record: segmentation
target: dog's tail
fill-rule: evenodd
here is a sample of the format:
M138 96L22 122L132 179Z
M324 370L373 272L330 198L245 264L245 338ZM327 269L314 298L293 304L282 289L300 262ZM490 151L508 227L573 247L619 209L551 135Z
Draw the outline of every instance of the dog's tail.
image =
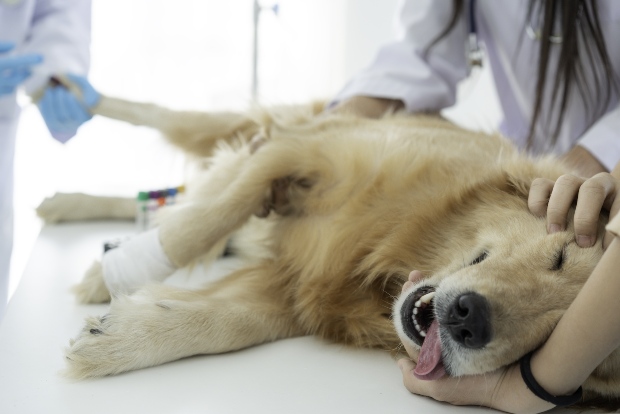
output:
M253 120L243 114L231 112L215 112L211 113L194 111L175 111L154 104L134 102L112 97L103 96L97 106L92 109L93 114L130 123L139 126L145 126L157 129L163 133L170 142L188 152L201 156L210 156L215 145L219 140L230 141L239 137L245 137L249 139L259 131L259 125Z
M324 110L325 105L321 102L298 106L290 105L268 109L258 108L243 113L237 112L226 112L180 111L168 109L154 104L137 102L101 95L99 102L90 109L91 114L122 121L138 126L147 126L161 131L171 143L190 153L203 157L211 155L218 141L232 143L239 140L248 142L263 130L268 129L273 123L283 123L289 125L304 123ZM60 84L72 91L77 96L81 96L82 91L69 77L62 75L51 77L49 84L33 94L32 98L35 103L41 98L46 87Z
M247 142L262 131L269 128L274 122L284 122L289 125L302 123L322 112L324 107L322 102L300 106L290 106L268 109L256 108L245 113L224 112L176 111L153 104L133 102L117 98L102 96L101 102L91 111L95 114L141 126L151 127L160 130L171 143L181 148L185 151L200 156L210 156L215 146L218 141L232 142L240 139Z

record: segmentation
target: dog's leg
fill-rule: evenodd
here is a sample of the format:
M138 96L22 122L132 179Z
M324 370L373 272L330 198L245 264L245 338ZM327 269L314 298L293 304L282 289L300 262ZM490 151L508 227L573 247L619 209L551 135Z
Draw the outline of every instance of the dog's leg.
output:
M299 161L303 156L304 146L300 149L297 143L288 140L268 143L249 158L239 173L220 195L210 200L200 200L184 205L167 215L160 225L159 234L161 245L169 260L177 267L184 267L209 250L220 240L227 237L247 222L253 214L264 210L265 198L270 197L273 184L284 177L292 177L305 185L296 187L297 193L295 199L304 199L299 194L311 189L314 182L306 178L312 175L312 165L308 166ZM287 203L294 204L295 200L287 199ZM279 208L287 210L284 205Z
M193 355L227 352L282 338L303 335L295 321L287 292L289 281L283 281L275 277L275 268L270 262L255 267L242 269L202 291L187 291L165 286L152 286L144 289L131 296L114 299L108 314L100 318L89 318L79 336L71 342L66 354L68 362L67 375L74 378L82 378L117 374L126 371L157 365Z
M208 203L224 192L229 183L235 180L237 176L251 156L248 146L243 147L236 150L230 147L222 146L212 161L209 170L202 175L201 180L194 180L190 197L201 203ZM95 303L110 301L110 294L106 286L102 264L96 261L87 272L83 280L72 289L79 303ZM209 250L201 253L201 260L205 263L213 261L225 250L227 238L223 238ZM109 287L113 288L128 287L121 283L115 283L129 280L133 280L136 275L135 266L126 264L122 267L125 273L122 277L114 278L115 282ZM167 222L169 214L174 219L176 209L181 208L179 206L163 209L157 213L156 223ZM83 195L77 201L87 201L94 202L100 198ZM154 276L153 272L148 270L148 266L144 266L145 272L143 280L146 280ZM127 257L140 265L144 263L141 258L135 256L135 254L131 254ZM115 293L123 292L130 293L143 283L139 283L131 289L121 289ZM154 279L158 280L165 278L169 274L162 274ZM127 246L120 244L119 250L124 250ZM67 200L67 197L62 197L60 201ZM108 284L111 276L108 271ZM132 207L135 212L135 200ZM256 252L256 248L250 251ZM69 201L74 199L69 197Z
M72 287L72 292L76 295L76 300L80 303L105 303L110 301L111 297L104 281L102 267L100 261L95 261L87 271L82 281L78 284Z
M77 221L111 219L118 219L131 220L135 219L136 211L137 207L135 199L131 198L95 196L81 193L56 193L53 197L44 199L42 203L36 208L37 215L47 223L53 223L67 221Z
M310 142L291 139L266 144L252 156L246 155L246 162L241 164L236 174L223 174L231 179L231 183L218 194L213 193L210 199L197 198L171 210L163 217L159 227L136 237L104 256L103 265L106 284L115 294L132 292L147 281L161 281L173 273L176 269L185 267L211 251L249 221L253 214L264 210L266 197L270 199L269 208L291 214L304 208L304 194L314 189L316 182L313 171L315 163L302 161ZM293 177L287 183L288 195L274 199L271 195L274 182L278 182L283 177Z

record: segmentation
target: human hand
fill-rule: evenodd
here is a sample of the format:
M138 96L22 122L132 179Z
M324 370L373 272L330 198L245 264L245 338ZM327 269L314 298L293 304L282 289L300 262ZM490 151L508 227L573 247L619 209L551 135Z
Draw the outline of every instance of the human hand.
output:
M568 152L561 157L562 161L577 175L587 178L589 178L601 172L607 172L607 169L586 149L580 145L576 145Z
M344 101L340 102L328 111L334 113L349 114L371 118L378 118L382 116L390 110L395 111L403 108L404 104L399 100L379 98L364 96L354 96Z
M81 125L92 118L89 109L96 105L100 99L100 95L84 77L73 75L67 75L67 79L71 84L69 89L62 84L48 87L38 103L40 111L47 126L52 136L57 140L64 143L74 136ZM74 94L71 89L76 89Z
M405 387L412 393L430 397L436 400L456 405L471 405L484 406L511 413L537 413L552 409L553 405L535 396L526 386L521 376L519 366L515 364L508 367L504 367L492 372L481 375L457 377L445 376L437 380L429 381L416 378L414 372L417 363L419 351L411 346L408 338L400 337L402 342L410 358L403 358L398 361L398 365L401 370ZM412 271L409 277L409 281L404 284L403 291L407 290L415 281L423 278L420 271Z
M15 92L16 88L29 77L31 76L31 67L40 63L44 60L40 54L26 54L15 56L1 56L14 48L14 43L0 41L0 96L9 95Z
M568 213L573 201L577 198L577 203L574 216L575 240L580 247L590 247L594 245L597 239L598 223L599 216L603 208L609 211L611 218L620 210L620 199L617 195L620 188L620 181L608 173L600 173L588 179L569 174L559 177L557 181L540 178L535 179L531 186L528 201L529 208L532 213L541 217L547 216L547 229L549 233L563 231L566 227ZM607 231L603 240L603 248L607 248L613 239L613 235Z

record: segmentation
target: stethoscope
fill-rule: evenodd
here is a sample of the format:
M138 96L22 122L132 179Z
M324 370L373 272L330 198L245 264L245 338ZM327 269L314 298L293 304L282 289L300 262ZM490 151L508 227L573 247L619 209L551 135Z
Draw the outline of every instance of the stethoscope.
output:
M479 46L477 31L477 24L475 16L475 10L476 0L470 0L468 13L469 29L469 57L470 65L475 66L482 66L482 52ZM532 21L530 21L526 26L525 30L528 37L533 40L540 41L542 37L541 29L534 29ZM564 41L562 35L553 34L549 36L549 41L553 44L560 44Z
M475 16L475 6L476 0L471 0L469 4L468 16L469 24L469 61L471 66L482 66L483 59L483 55L479 45L477 33L477 24Z

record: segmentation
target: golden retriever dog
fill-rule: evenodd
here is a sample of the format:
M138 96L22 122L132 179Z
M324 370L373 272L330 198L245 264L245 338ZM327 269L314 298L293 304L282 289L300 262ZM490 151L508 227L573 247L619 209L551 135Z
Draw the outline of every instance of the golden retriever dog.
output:
M159 221L159 242L176 269L188 266L206 256L216 258L227 244L244 258L244 267L200 290L185 290L159 284L146 285L130 295L114 295L107 315L90 318L67 350L68 376L80 378L110 375L156 365L194 355L222 353L294 336L313 335L350 346L399 351L399 333L422 351L418 376L431 380L445 375L458 376L485 373L513 363L545 341L602 256L601 240L592 248L577 247L571 222L566 231L548 235L544 218L533 216L527 206L529 186L537 176L555 180L567 171L557 159L526 157L503 138L464 130L436 116L386 114L382 119L365 119L343 114L325 113L321 104L234 113L175 112L157 106L104 97L94 112L99 115L160 129L171 142L191 154L208 158L209 167L198 177L186 202L169 210ZM620 394L620 352L614 351L583 384L585 399L615 400ZM110 301L100 264L95 264L75 291L82 302ZM401 295L401 287L412 269L421 270L426 277Z

